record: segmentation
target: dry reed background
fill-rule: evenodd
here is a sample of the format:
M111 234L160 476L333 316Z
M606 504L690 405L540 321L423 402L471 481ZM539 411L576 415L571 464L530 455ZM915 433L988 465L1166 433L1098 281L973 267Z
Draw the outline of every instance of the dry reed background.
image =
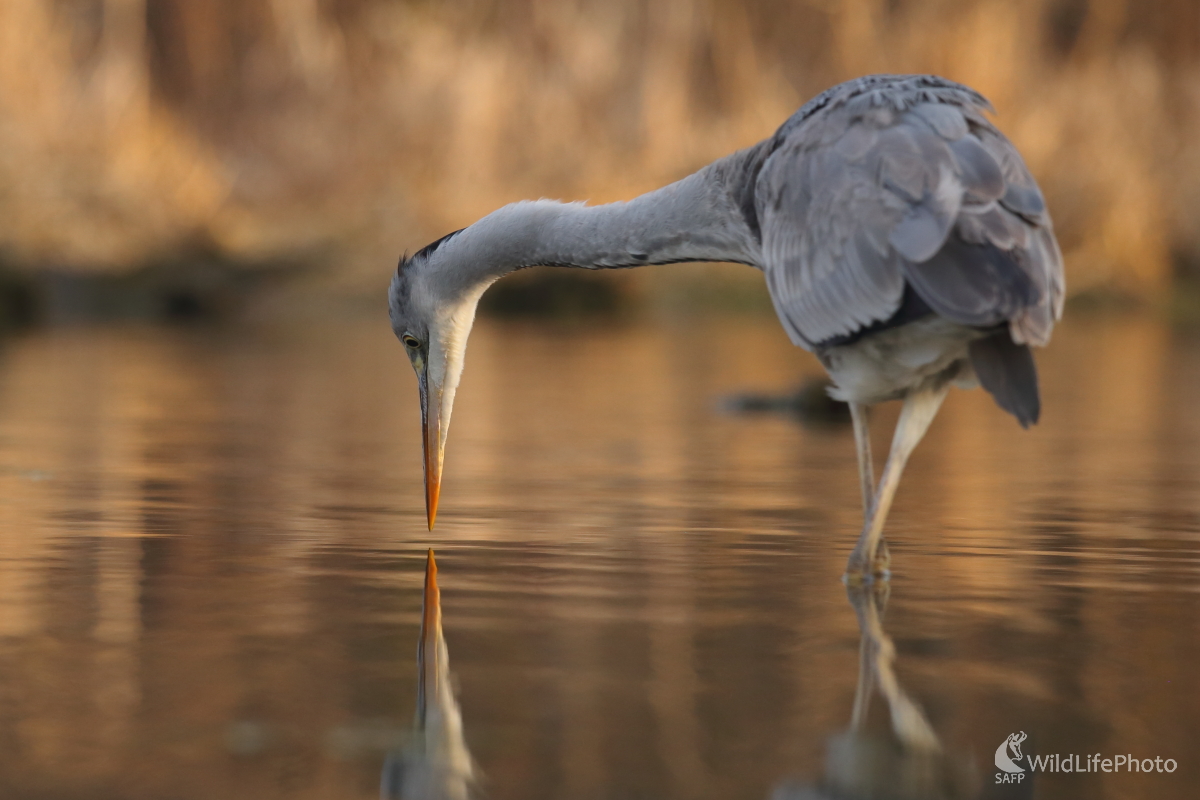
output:
M1200 10L1195 0L688 0L445 0L0 0L0 258L10 271L67 270L112 273L199 256L249 266L292 259L323 263L340 286L354 292L380 286L398 252L512 200L536 195L609 201L647 190L767 135L803 101L834 82L868 72L934 72L968 83L992 98L1000 124L1018 144L1049 196L1075 292L1099 287L1146 298L1159 296L1200 262Z

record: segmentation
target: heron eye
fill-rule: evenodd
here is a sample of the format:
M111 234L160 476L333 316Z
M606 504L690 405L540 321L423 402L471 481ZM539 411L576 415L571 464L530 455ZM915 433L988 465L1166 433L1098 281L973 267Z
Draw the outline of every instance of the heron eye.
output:
M419 341L414 337L410 335L405 334L402 338L403 343L409 348L414 349L419 348Z

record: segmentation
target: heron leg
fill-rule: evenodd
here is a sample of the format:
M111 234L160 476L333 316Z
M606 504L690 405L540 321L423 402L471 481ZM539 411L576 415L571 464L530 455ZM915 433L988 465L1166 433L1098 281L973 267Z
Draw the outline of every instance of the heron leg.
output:
M913 392L906 397L895 431L890 452L865 525L847 566L847 581L862 582L871 574L885 575L887 571L886 549L881 549L882 531L902 473L909 457L924 435L940 407L949 387L948 383L939 386L926 388Z
M875 486L869 429L869 405L853 403L849 403L854 432L863 504L864 518L869 518L874 499Z
M864 524L869 520L874 502L876 484L875 483L869 428L869 405L851 402L850 408L855 438L864 514ZM890 558L885 537L881 536L877 552L877 561L882 561L886 565Z

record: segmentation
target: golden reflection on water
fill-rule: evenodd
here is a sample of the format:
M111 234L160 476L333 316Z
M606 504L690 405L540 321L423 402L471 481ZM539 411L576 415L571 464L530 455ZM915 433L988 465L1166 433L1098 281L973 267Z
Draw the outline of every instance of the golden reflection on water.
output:
M787 391L817 364L788 344L773 319L555 329L484 321L474 335L449 441L440 522L433 536L424 531L415 381L387 327L374 319L285 329L64 328L7 340L0 359L0 798L336 798L376 796L380 763L409 724L423 549L435 544L442 562L446 624L470 744L492 798L766 797L781 776L820 776L828 737L846 729L856 685L858 626L838 579L862 518L849 428L805 427L785 417L726 417L714 411L720 395L751 389ZM887 630L898 648L897 674L948 749L971 755L986 779L994 747L1015 729L1029 731L1034 752L1131 753L1177 758L1175 775L1046 776L1042 797L1188 797L1200 779L1200 691L1196 676L1200 573L1200 341L1143 319L1069 319L1041 359L1043 424L1024 433L981 393L953 393L908 467L888 526L895 567ZM888 442L894 408L876 418L877 451Z

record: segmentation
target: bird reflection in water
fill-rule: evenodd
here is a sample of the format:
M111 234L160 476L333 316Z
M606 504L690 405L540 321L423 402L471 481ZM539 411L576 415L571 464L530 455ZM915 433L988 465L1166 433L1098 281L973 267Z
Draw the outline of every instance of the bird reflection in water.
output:
M889 592L887 583L870 586L849 586L848 597L855 611L861 633L859 673L849 729L832 736L827 745L824 773L816 785L788 782L776 788L770 800L963 800L980 797L980 781L971 761L947 752L917 703L903 690L894 671L895 645L882 626ZM868 730L868 710L876 689L885 700L891 723L890 730Z
M855 610L861 635L858 679L849 729L831 737L827 749L823 775L815 785L788 781L776 787L769 800L969 800L980 797L980 781L973 763L946 751L919 705L903 690L894 671L895 645L882 626L890 589L887 583L848 586L848 599ZM464 739L461 713L454 695L442 625L436 563L432 549L427 555L422 624L418 650L418 693L414 735L406 747L386 758L381 779L382 800L467 800L473 796L476 782L475 767ZM890 729L868 730L868 711L876 690L884 699L891 722Z
M475 767L464 740L461 713L454 694L449 668L448 652L442 630L440 598L434 554L431 548L427 554L421 634L418 644L418 685L415 730L410 742L401 752L389 754L385 762L381 780L381 799L386 800L466 800L471 797L475 779Z

